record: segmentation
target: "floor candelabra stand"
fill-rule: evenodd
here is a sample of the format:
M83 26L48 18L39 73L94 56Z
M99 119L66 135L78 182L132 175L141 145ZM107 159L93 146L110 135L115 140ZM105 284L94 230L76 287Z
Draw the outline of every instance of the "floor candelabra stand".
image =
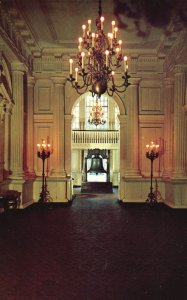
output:
M150 159L151 163L151 178L150 191L148 195L148 197L146 201L148 203L157 203L157 199L156 195L153 191L153 162L157 157L158 159L159 153L158 151L159 145L154 144L154 142L151 142L150 145L146 145L147 150L146 153L146 158Z
M43 203L50 202L52 198L51 198L48 190L47 189L47 185L45 173L45 160L50 157L51 152L50 145L51 144L46 144L45 140L42 140L42 144L37 144L38 149L37 154L38 158L42 159L42 190L40 194L39 203Z

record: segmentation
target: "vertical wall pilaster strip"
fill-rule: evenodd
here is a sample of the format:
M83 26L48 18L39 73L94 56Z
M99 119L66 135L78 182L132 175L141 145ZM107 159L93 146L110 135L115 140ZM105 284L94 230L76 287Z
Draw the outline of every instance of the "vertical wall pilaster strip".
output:
M162 177L169 178L171 177L172 173L173 162L172 158L173 150L173 109L174 101L173 103L174 97L174 82L171 78L166 78L164 84L165 84L164 93L164 142L165 140L164 147L164 168L163 172Z
M65 143L64 147L65 151L64 150L65 156L65 168L66 174L67 176L71 176L71 161L72 143L71 128L72 120L73 116L71 115L65 115L65 126L64 130L65 138Z
M3 181L3 176L4 160L4 120L2 123L0 120L0 182Z
M35 175L34 166L34 156L36 152L35 146L34 143L34 88L35 82L34 77L31 77L31 76L27 78L28 99L27 109L27 175L29 178L33 178L37 175Z
M12 75L13 95L13 99L15 103L12 114L11 125L11 164L10 166L12 174L11 173L11 178L23 178L24 173L23 168L24 135L24 91L23 80L24 72L23 65L21 64L14 64L16 65L12 65Z
M10 172L10 147L11 139L10 141L11 124L11 119L12 111L13 110L9 111L5 114L5 121L4 138L4 168L6 171L6 177L8 177Z
M125 143L127 139L125 139L126 130L125 132L126 126L126 116L124 115L119 115L118 118L119 118L120 126L120 176L121 178L125 176L125 172L127 159L126 155L128 153L125 151L126 147Z
M174 96L174 156L173 177L176 178L180 178L185 176L185 150L186 152L185 145L185 113L184 109L185 101L185 74L184 70L182 66L176 66L175 71L175 75Z
M63 153L64 153L64 116L65 94L65 78L58 77L54 77L52 78L54 85L54 96L53 103L54 111L53 109L54 114L53 133L53 146L54 150L53 155L53 163L54 167L53 171L51 175L59 177L63 176L63 178L66 174L65 173L65 162Z
M127 151L128 163L126 172L126 176L128 176L133 177L140 176L139 161L139 136L138 131L139 133L138 125L139 127L138 120L138 104L139 90L139 86L140 78L131 78L130 82L131 84L128 88L127 112L127 120L128 142L128 147Z

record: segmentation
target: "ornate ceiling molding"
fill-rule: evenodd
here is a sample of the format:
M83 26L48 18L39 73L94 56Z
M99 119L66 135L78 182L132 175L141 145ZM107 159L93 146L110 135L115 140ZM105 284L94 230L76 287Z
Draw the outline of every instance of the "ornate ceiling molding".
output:
M32 64L32 52L37 50L38 52L38 46L32 36L26 24L20 15L18 11L14 8L7 9L7 7L2 3L0 3L0 34L5 43L8 45L13 52L17 58L19 60L25 64L27 65L27 67L31 68Z

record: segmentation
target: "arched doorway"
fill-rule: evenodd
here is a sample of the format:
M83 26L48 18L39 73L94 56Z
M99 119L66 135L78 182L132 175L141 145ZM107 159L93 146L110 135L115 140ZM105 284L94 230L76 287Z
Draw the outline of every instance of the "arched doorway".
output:
M90 103L92 103L91 94L87 92L76 99L73 104L71 114L73 115L72 120L72 156L71 163L72 177L74 178L73 185L74 187L81 186L83 181L84 182L88 180L87 172L89 169L91 163L91 159L85 167L87 160L89 151L96 149L107 151L108 161L103 163L107 164L106 172L108 172L107 176L107 180L111 182L113 186L118 187L120 183L121 170L120 151L121 144L120 139L121 134L124 134L124 126L122 126L122 132L120 132L120 122L124 123L125 113L124 102L117 96L114 98L104 95L104 99L107 103L104 113L104 117L106 118L106 124L98 126L88 124L88 117L90 109Z

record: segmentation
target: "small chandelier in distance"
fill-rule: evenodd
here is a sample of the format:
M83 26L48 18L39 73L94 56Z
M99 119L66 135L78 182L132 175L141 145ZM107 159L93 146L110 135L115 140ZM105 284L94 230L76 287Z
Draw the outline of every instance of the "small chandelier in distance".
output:
M115 25L115 21L112 21L112 32L105 35L103 28L104 28L104 18L102 15L101 0L99 0L99 6L98 17L96 20L96 30L94 33L91 29L91 20L88 20L88 29L86 25L82 25L82 37L79 37L79 42L77 58L75 65L75 78L73 74L73 59L69 59L70 69L70 76L68 79L71 83L73 88L75 88L78 94L82 94L86 92L89 86L92 89L88 90L92 93L92 96L96 95L100 98L101 95L107 92L109 96L113 96L114 92L121 93L125 92L130 83L128 81L130 77L128 74L128 69L127 56L122 53L122 40L117 39L118 28ZM122 75L122 82L119 86L115 84L115 71L121 67L123 61L124 71ZM78 83L78 75L79 75L81 79Z
M106 123L106 119L105 121L103 117L104 116L103 109L101 105L102 104L98 102L98 98L97 96L95 105L92 106L89 117L88 122L88 123L96 126L100 125L104 125Z

